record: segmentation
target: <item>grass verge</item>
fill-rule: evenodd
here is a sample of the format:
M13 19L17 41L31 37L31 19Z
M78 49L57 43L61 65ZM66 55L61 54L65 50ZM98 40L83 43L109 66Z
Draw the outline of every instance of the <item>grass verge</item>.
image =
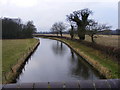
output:
M77 53L81 56L90 64L102 75L109 79L120 78L120 77L119 73L120 74L118 70L119 70L118 62L116 62L109 57L106 57L106 55L99 51L92 48L86 46L80 43L70 40L63 39L59 38L55 38L51 37L53 38L50 37L50 39L53 39L58 40L63 42L69 46L71 48Z
M15 79L17 72L22 64L26 61L25 60L29 54L33 51L35 47L38 43L38 40L36 39L10 39L6 40L2 40L2 75L3 75L2 79L3 83L7 83L12 82L13 79Z

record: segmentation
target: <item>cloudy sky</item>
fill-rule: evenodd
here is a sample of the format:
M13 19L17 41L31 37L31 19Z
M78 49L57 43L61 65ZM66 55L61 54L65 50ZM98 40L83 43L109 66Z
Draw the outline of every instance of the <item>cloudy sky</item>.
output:
M92 18L93 18L100 23L102 23L107 24L112 26L112 29L117 29L118 27L118 1L120 0L0 0L0 17L20 18L21 18L24 23L28 21L29 20L33 20L34 23L37 28L38 31L48 31L55 22L62 21L66 23L66 15L68 15L74 11L79 10L86 8L88 8L93 11L93 15L89 17Z

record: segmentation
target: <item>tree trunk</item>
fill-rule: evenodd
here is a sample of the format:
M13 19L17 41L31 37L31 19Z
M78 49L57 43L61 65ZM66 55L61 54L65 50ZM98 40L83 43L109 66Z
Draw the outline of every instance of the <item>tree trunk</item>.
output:
M71 27L70 34L72 40L74 36L74 28L71 24Z
M84 40L85 38L85 30L83 29L81 29L80 25L78 28L78 36L80 40Z
M60 34L62 38L62 31L60 31Z
M71 40L72 38L73 40L74 34L74 32L70 31Z
M73 39L73 35L71 35L71 39Z
M91 40L93 44L94 42L94 35L91 35Z

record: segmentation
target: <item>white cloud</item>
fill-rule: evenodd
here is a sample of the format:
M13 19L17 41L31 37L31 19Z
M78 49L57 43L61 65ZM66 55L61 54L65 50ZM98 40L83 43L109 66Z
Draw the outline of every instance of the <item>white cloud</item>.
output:
M43 0L45 2L118 2L120 0ZM40 0L40 1L41 1L41 0Z
M79 2L83 0L79 0L80 1L78 2L75 2L78 1L78 0L44 0L10 0L0 0L0 15L3 17L11 17L13 18L18 17L22 19L25 22L29 20L33 20L38 29L46 31L47 29L47 31L51 28L52 24L58 21L61 21L66 22L66 15L67 15L76 10L79 10L85 8L89 8L94 12L93 17L94 18L99 22L102 23L107 23L113 26L114 29L117 28L117 2L116 2L117 0L108 0L110 1L112 2L103 2L99 3L98 1L102 1L101 0L93 0L95 1L97 2L90 2L90 1L94 1L92 0L86 0L83 2ZM109 1L107 0L105 0L103 1Z
M0 5L14 5L18 7L31 7L36 5L38 1L39 0L0 0Z
M0 0L0 5L4 5L7 4L8 0Z
M37 4L37 0L10 0L10 4L11 3L17 6L24 7L31 7L36 5Z

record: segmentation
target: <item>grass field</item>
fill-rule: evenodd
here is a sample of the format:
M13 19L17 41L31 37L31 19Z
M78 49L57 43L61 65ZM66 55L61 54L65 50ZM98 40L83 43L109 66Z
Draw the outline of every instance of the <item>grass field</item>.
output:
M116 35L94 35L98 38L94 38L95 42L102 45L108 46L117 47L118 49L118 44L120 44L120 42L117 42L120 40L120 36ZM85 40L91 42L91 37L88 35L86 35L85 38ZM62 35L65 36L70 37L70 35L66 34ZM79 39L78 38L77 35L75 38Z
M14 66L23 55L38 42L37 41L36 39L9 39L11 40L7 39L9 40L2 40L2 68L3 76L5 72L6 73L10 71L12 66Z
M98 37L93 39L95 40L94 41L98 44L105 45L106 46L110 46L118 48L120 44L120 35L94 35ZM89 35L86 35L85 38L85 40L91 42L91 39ZM71 37L70 36L69 34L63 34L63 36L67 37ZM74 38L79 39L77 35L76 34ZM52 35L54 34L49 34ZM55 33L55 35L56 35L56 34ZM59 34L59 36L60 36L60 35Z
M106 55L97 50L94 49L81 44L77 42L72 42L74 41L63 39L57 38L55 39L60 40L66 43L82 56L84 58L89 62L92 63L93 66L104 75L108 78L120 78L120 76L118 76L118 72L119 74L118 69L118 63L113 60L109 57L106 57ZM56 38L51 38L54 39Z

